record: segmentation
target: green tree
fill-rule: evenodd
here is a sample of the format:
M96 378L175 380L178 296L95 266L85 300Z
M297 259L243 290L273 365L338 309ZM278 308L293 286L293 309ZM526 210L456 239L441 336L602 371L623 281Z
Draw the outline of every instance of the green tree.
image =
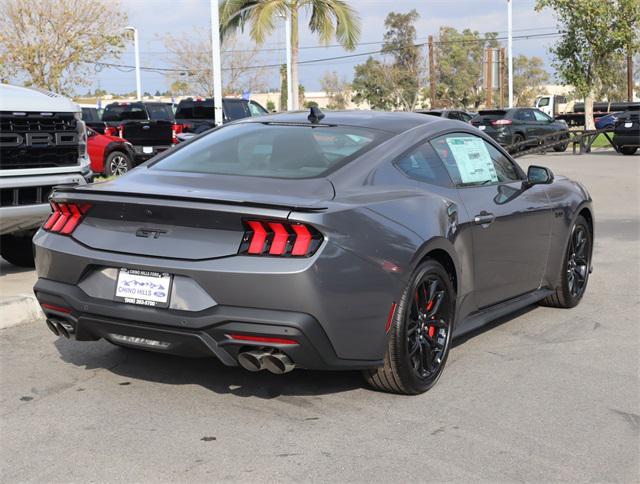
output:
M178 79L171 83L170 87L170 91L172 95L183 95L187 94L189 89L189 85L184 81Z
M397 99L398 106L410 111L414 109L417 101L423 73L423 61L420 47L416 46L416 34L415 23L420 16L415 9L405 14L390 12L385 19L385 26L387 30L384 35L384 41L382 52L391 56L394 60L391 71L393 84Z
M280 65L280 81L281 79L280 88L280 102L279 111L287 111L288 103L288 92L287 73L287 69L286 64Z
M127 18L118 2L96 2L92 0L67 0L45 1L3 0L0 4L0 72L8 77L17 76L28 84L56 92L71 94L75 87L89 84L95 71L90 63L119 56L125 45L125 30Z
M266 104L266 109L270 112L274 112L276 109L275 103L270 99L269 99Z
M519 55L513 59L514 75L513 79L514 93L514 102L516 106L532 106L536 96L542 93L542 87L549 79L549 73L545 70L543 60L539 57L528 57L524 55Z
M388 66L377 60L369 57L366 62L355 66L355 73L352 85L354 95L353 100L357 105L367 101L371 109L386 110L393 109L396 105L396 100L392 78Z
M585 129L594 129L593 108L594 98L614 77L616 66L622 56L628 52L635 53L638 49L638 31L637 24L640 20L640 0L537 0L535 9L540 10L547 8L553 9L556 15L561 38L551 50L554 57L554 65L558 77L564 82L574 86L576 95L585 99Z
M440 107L476 107L485 100L482 82L484 52L487 47L497 47L496 33L486 33L483 38L479 32L466 29L460 32L451 27L444 26L440 28L439 38L435 44L436 66L436 98Z
M257 44L263 44L268 35L274 31L277 19L288 14L291 19L292 81L294 100L298 101L299 95L298 91L299 81L298 71L299 43L299 16L302 10L310 11L309 29L318 35L322 43L327 44L334 38L346 49L352 50L356 47L360 34L360 22L355 10L343 0L223 0L220 9L220 18L223 37L238 28L243 28L248 22L250 26L250 35ZM298 107L294 101L294 109Z

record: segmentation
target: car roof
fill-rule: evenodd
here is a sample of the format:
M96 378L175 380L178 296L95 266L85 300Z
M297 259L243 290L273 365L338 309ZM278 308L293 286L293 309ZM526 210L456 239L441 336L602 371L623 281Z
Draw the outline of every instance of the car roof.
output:
M344 125L375 129L392 133L401 133L420 125L443 122L440 118L411 112L391 112L355 110L347 111L322 111L325 116L318 124L323 125ZM308 118L309 110L292 112L280 113L242 119L235 122L240 123L256 122L261 123L269 122L274 123L311 124Z

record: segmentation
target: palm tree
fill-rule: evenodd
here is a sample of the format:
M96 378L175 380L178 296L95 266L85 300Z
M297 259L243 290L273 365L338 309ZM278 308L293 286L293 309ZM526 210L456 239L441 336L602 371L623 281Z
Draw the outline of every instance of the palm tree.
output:
M355 50L360 34L360 23L358 15L352 7L342 0L223 0L220 6L220 13L221 33L223 37L238 28L244 29L245 24L249 23L251 27L250 34L253 40L260 45L275 28L275 22L277 18L289 15L291 19L292 88L294 109L298 108L298 69L297 65L299 50L298 18L301 10L310 10L309 30L317 35L322 43L327 44L334 38L347 50Z

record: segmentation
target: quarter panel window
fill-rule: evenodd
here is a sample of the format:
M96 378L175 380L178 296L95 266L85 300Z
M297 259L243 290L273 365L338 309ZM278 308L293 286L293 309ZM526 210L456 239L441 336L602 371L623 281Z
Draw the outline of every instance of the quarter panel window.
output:
M395 162L396 167L411 178L427 183L442 186L452 186L452 181L443 164L429 143L424 143L400 156Z

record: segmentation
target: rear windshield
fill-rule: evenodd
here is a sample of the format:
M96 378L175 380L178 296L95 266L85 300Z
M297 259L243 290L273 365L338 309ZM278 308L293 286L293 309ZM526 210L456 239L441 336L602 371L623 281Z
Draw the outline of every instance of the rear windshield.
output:
M175 115L176 119L214 119L214 106L213 101L181 101L178 105L177 110Z
M103 116L103 121L112 121L135 120L147 120L147 114L142 103L130 103L128 104L111 104L106 107Z
M171 105L167 104L158 103L156 104L147 104L147 109L149 116L150 120L174 121L174 114Z
M201 137L152 165L152 169L197 173L237 175L284 178L305 178L318 177L344 164L389 138L387 132L347 126L320 126L253 123L244 123L236 125L228 125Z
M82 117L83 121L88 122L100 122L100 116L97 108L82 107Z

